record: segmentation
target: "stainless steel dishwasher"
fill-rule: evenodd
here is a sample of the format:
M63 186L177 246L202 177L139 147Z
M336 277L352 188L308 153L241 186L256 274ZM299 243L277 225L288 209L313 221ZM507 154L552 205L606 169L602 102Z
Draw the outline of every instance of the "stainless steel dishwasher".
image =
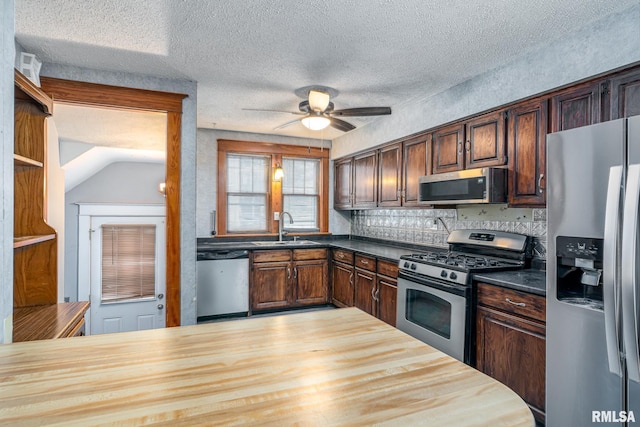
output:
M235 315L246 315L249 308L249 266L247 250L210 250L197 253L197 321L210 320L214 318Z

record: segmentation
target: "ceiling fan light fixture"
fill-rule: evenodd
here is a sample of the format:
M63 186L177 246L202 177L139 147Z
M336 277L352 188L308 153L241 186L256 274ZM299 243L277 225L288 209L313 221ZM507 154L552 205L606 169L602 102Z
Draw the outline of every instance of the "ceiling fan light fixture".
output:
M309 102L309 105L312 110L317 112L321 112L325 111L328 106L330 101L330 97L329 93L324 92L315 90L310 90L308 98Z
M302 124L309 129L314 131L323 129L327 127L330 123L330 119L326 117L322 116L309 116L301 119Z

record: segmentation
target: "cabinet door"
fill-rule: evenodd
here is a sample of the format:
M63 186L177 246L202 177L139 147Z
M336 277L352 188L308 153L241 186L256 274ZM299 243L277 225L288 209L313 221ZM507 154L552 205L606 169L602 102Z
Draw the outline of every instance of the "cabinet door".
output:
M428 165L429 160L428 155L428 144L427 137L423 136L416 140L409 141L405 141L403 147L403 198L402 202L403 206L414 206L418 205L419 187L419 178L429 174Z
M628 117L636 115L640 115L640 70L637 69L618 75L610 81L610 92L611 96L610 109L610 116L612 120L619 118Z
M295 294L295 305L310 305L327 303L328 299L328 260L321 260L299 261L294 264L293 274L295 286L294 290Z
M505 111L499 111L478 117L466 123L465 162L465 169L492 166L500 166L506 164L505 127Z
M377 288L376 292L377 304L377 317L392 326L396 326L397 298L397 281L383 276L377 276Z
M402 143L397 143L380 149L379 158L379 189L378 206L401 206L401 181L402 159Z
M353 305L369 314L375 315L374 293L375 289L375 279L376 277L374 273L370 273L356 268L355 273L355 301Z
M354 266L334 262L332 265L332 303L340 307L350 307L354 305Z
M353 164L354 164L353 183L354 194L353 199L353 208L376 207L377 203L377 152L374 151L354 157Z
M334 207L337 209L349 209L352 205L352 159L344 159L336 162L334 167L335 169L334 179L335 183L334 194Z
M477 314L477 331L476 368L506 385L519 394L531 408L537 420L544 421L545 401L545 325L483 307L478 307Z
M555 132L589 125L600 122L601 95L600 82L596 82L571 88L553 97L551 101L551 132Z
M273 262L271 263L254 263L253 267L251 287L251 306L252 310L258 310L289 307L291 299L289 283L291 279L292 271L290 262Z
M433 135L433 173L439 173L455 171L464 169L464 151L463 153L464 128L464 124L456 124L436 130Z
M547 98L526 103L509 110L508 115L509 178L508 189L510 206L544 206L546 199L544 188L545 179L547 119Z

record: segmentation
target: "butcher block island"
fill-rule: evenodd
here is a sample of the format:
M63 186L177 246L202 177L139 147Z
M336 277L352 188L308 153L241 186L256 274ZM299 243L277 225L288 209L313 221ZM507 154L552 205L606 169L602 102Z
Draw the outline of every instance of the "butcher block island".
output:
M511 390L487 376L355 308L346 308L165 329L0 345L0 425L143 425L147 424L186 425L261 425L350 426L363 425L436 426L534 426L533 417L526 404Z

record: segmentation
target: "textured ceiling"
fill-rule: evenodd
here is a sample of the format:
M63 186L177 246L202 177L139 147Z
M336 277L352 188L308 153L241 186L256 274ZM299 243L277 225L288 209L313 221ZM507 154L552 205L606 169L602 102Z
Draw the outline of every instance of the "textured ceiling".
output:
M335 138L343 133L333 129L313 133L297 123L274 133L273 128L296 117L284 113L243 111L243 107L296 111L300 99L293 92L300 87L317 84L336 88L340 93L334 100L336 109L369 106L394 106L431 95L505 63L527 50L537 48L604 16L635 5L638 0L452 0L446 1L420 0L320 0L311 2L296 0L85 0L16 0L16 40L29 52L34 53L43 61L86 67L198 81L198 127L310 137ZM347 120L358 127L378 118L354 118Z

